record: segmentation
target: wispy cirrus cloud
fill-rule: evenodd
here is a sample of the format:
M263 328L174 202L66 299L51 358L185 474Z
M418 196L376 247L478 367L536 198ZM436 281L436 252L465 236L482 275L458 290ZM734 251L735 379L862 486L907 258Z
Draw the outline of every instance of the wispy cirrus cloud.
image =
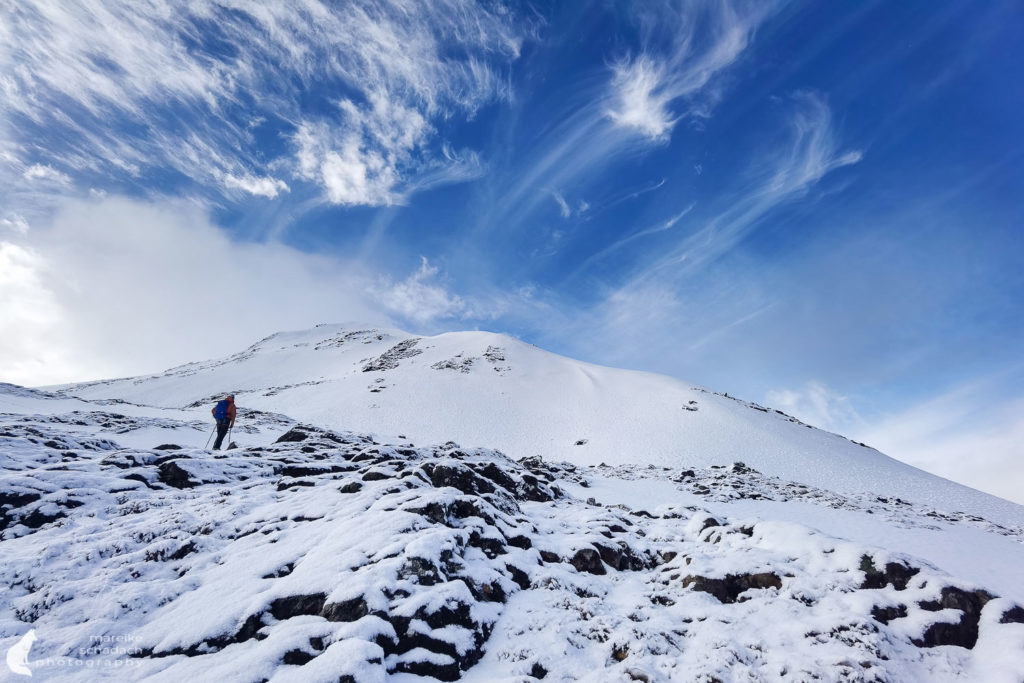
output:
M564 218L569 218L572 214L572 210L568 203L562 194L556 191L551 191L551 196L555 201L559 208L560 215Z
M777 2L753 3L729 0L709 4L687 0L674 0L663 3L641 3L630 9L640 32L640 49L627 55L608 55L608 61L599 79L588 81L566 102L565 111L551 118L557 122L549 127L529 152L529 162L518 168L512 183L500 178L501 194L481 223L519 226L545 199L543 188L557 187L565 194L579 184L593 180L613 160L667 141L676 122L683 117L706 118L723 91L722 76L749 46L758 27L777 9Z
M298 182L318 184L329 203L380 205L399 202L404 194L432 184L472 177L473 153L451 151L431 121L473 115L483 104L508 96L508 85L499 70L517 57L527 27L504 5L446 0L430 3L364 0L338 6L313 0L257 4L220 0L198 0L185 7L164 1L55 3L28 1L4 6L4 48L0 54L0 115L4 120L3 133L15 146L30 139L28 163L74 178L84 175L119 178L170 169L196 184L196 189L272 197ZM267 158L255 139L276 139L277 156Z
M634 231L621 238L585 259L568 275L567 279L575 277L589 268L594 264L610 256L626 246L644 237L664 232L672 229L695 208L696 202L691 202L681 210L665 219L654 224Z
M24 178L30 180L39 180L62 184L66 184L70 183L70 179L67 174L55 169L48 165L36 164L27 168L23 174Z
M263 196L272 199L277 197L279 193L289 191L288 185L283 181L270 177L259 177L248 175L239 177L231 174L225 174L221 180L225 187L229 189L237 189L252 195Z
M747 185L735 193L726 209L706 220L703 227L687 236L676 248L650 266L640 277L661 276L658 271L667 268L683 273L696 271L734 247L752 231L766 214L779 205L803 195L827 174L836 169L858 163L863 156L860 150L841 150L832 128L831 112L825 99L817 93L803 92L794 94L787 124L788 139L785 144L763 154L755 160L748 175Z
M582 263L573 276L640 237L659 239L659 248L629 270L620 269L621 281L610 284L597 301L563 328L549 330L553 337L577 339L575 353L608 363L666 367L666 358L679 358L675 372L685 372L691 367L687 359L698 351L710 353L709 342L727 331L733 334L775 307L771 297L746 284L741 274L717 272L715 264L748 237L775 208L804 196L831 171L859 162L862 153L843 148L834 134L830 109L822 96L806 92L794 94L784 124L783 142L756 153L742 181L697 215L692 204L667 220L630 233Z
M732 2L728 0L711 3L686 0L677 0L663 5L646 4L640 12L641 48L639 52L620 59L612 67L613 75L605 107L606 114L615 124L654 141L664 140L681 117L706 117L719 92L718 88L708 88L715 76L736 62L750 43L756 30L779 6L776 2ZM673 105L683 99L687 100L677 111Z
M764 399L770 407L781 409L817 427L839 433L850 435L863 430L865 425L863 418L858 414L848 397L843 395L819 381L810 381L797 389L777 389L769 391Z

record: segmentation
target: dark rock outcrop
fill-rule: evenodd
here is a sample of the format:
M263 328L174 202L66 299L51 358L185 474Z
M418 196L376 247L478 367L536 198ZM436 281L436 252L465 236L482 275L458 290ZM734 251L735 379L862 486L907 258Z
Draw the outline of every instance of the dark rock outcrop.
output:
M606 571L599 552L593 548L582 548L576 552L569 561L572 566L578 571L598 575L605 575Z
M905 590L910 579L920 572L919 568L909 566L903 563L890 562L885 565L884 570L878 570L869 556L865 555L861 559L860 568L865 574L865 578L861 586L862 589L879 589L889 585L893 586L898 591Z
M712 578L701 576L687 576L683 578L683 586L691 586L696 591L707 592L723 603L735 603L740 595L750 589L781 588L782 584L780 577L774 573L764 571L764 573L728 575L723 578Z
M977 641L981 609L994 597L985 591L966 591L949 586L942 588L939 600L920 602L919 606L926 611L937 611L945 609L954 609L963 612L958 623L937 622L928 627L919 639L911 641L920 647L932 647L944 645L955 645L972 650Z
M163 483L174 488L182 489L196 487L198 483L190 478L189 473L180 466L176 460L170 460L159 465L158 470L158 480Z

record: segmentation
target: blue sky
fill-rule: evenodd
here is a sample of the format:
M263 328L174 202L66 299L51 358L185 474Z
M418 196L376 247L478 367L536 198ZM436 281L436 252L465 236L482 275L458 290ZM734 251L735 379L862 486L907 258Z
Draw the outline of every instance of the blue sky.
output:
M0 32L0 380L37 384L144 372L232 351L269 332L328 321L365 320L423 333L479 328L514 334L551 350L593 362L665 373L787 410L817 425L862 439L915 465L1018 500L1024 483L1024 268L1024 80L1024 16L1016 2L573 2L537 4L463 1L318 3L312 1L271 3L193 2L186 13L177 3L25 2L5 7Z

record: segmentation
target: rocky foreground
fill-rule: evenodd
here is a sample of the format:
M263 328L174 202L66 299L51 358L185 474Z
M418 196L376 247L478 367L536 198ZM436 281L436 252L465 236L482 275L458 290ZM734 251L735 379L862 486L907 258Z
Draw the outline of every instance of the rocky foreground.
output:
M124 448L102 434L134 429L131 418L110 413L73 413L66 416L6 419L0 427L0 555L0 643L11 645L31 627L38 637L28 662L43 680L79 679L85 666L94 678L163 680L286 681L372 681L414 675L443 680L842 680L855 681L972 680L1021 646L1024 609L982 587L957 580L910 558L828 537L796 524L716 518L698 506L662 505L655 510L605 505L575 495L598 470L528 458L516 462L493 450L392 443L300 425L287 428L275 444L216 453L166 444L147 450ZM817 496L805 486L780 484L739 463L719 469L616 473L623 478L666 477L706 496ZM1013 534L1018 531L990 525L992 533ZM1012 679L1014 668L994 666Z

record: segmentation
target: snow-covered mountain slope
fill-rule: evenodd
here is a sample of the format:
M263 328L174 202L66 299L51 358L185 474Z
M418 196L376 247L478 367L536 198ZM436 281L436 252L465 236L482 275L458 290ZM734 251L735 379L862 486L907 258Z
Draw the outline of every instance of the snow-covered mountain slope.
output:
M310 331L277 335L227 359L183 366L155 376L37 390L0 385L0 649L23 655L29 628L36 639L26 660L38 680L268 681L497 680L682 681L1023 681L1024 675L1024 508L929 475L773 411L662 377L585 365L497 335L476 332L417 338L394 331L325 326ZM232 390L241 408L229 451L207 452L212 402ZM25 679L0 665L0 681Z
M813 428L777 411L714 393L665 376L596 366L562 357L502 335L483 332L462 332L419 338L400 331L327 324L312 330L275 334L228 358L182 366L158 375L64 387L59 394L90 399L118 399L145 405L180 409L195 408L199 419L208 415L210 403L226 392L235 392L239 406L281 414L329 428L381 434L402 434L417 442L442 443L448 440L498 449L515 459L535 455L586 465L713 466L740 460L763 473L835 491L878 494L963 511L1010 523L1022 523L1020 507L910 467L842 437Z

